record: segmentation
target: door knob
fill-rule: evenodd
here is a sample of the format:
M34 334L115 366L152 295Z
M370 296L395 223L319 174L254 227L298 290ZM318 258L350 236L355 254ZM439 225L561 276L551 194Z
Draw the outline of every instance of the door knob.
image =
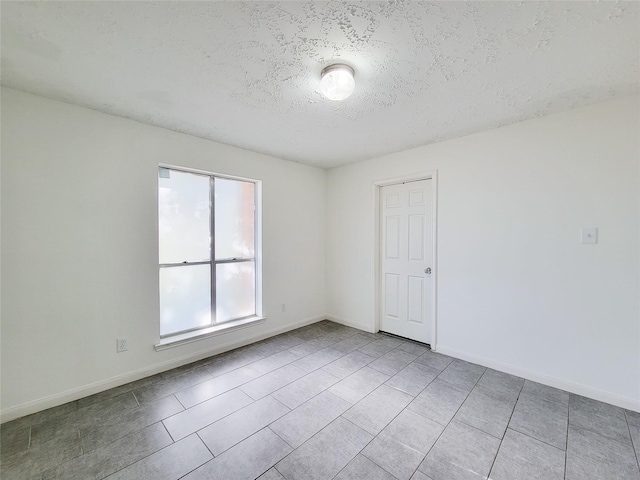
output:
M432 272L432 271L431 267L427 267L427 269L426 267L424 271L425 273L426 274L431 274Z

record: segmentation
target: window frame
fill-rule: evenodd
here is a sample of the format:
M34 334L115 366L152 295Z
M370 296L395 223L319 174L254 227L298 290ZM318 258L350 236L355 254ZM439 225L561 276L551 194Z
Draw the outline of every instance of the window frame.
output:
M212 172L160 163L157 169L156 209L158 249L158 305L160 309L160 273L163 268L177 268L201 265L209 265L210 271L210 313L211 323L205 326L195 327L164 334L161 332L160 315L158 315L158 322L160 342L155 346L157 351L178 344L187 343L191 341L232 330L264 321L262 309L262 182L256 179ZM186 261L174 263L160 263L159 256L159 205L160 173L161 169L209 177L209 259L201 261ZM216 259L215 238L215 178L226 180L246 182L254 184L254 226L254 257L239 257ZM216 266L220 264L245 263L254 263L254 300L255 308L253 314L226 320L219 322L217 318Z

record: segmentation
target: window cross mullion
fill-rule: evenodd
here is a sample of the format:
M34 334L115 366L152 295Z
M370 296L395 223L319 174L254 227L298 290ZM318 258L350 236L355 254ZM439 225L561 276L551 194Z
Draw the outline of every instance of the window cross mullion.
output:
M210 176L210 246L211 294L211 319L212 325L216 323L217 319L216 312L216 308L217 304L216 299L216 272L215 257L216 259L215 250L215 204L214 206L215 198L215 177Z
M258 235L259 210L256 193L260 182L185 169L161 166L158 175L159 258L164 262L159 264L160 288L160 333L163 338L188 332L216 328L229 322L250 318L262 313L262 309L258 306L261 263ZM210 291L206 291L206 281L210 281ZM210 296L209 306L206 301L207 292Z

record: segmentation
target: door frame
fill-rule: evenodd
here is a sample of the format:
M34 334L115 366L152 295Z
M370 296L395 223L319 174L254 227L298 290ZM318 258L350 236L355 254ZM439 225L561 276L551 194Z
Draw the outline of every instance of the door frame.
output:
M437 169L417 173L375 181L373 185L374 239L374 249L373 268L375 291L375 303L374 307L375 317L375 332L379 331L381 320L381 306L382 302L381 293L382 289L381 282L381 254L381 237L382 233L380 200L382 187L409 182L429 179L433 181L431 202L432 234L432 265L431 318L430 333L432 350L436 352L437 340L437 282L438 278L437 253L437 203L438 193Z

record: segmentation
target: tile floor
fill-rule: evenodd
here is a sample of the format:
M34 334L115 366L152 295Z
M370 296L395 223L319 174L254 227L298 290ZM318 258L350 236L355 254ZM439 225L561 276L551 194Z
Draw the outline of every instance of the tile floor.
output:
M613 480L640 479L638 456L640 449L640 414L629 411L428 351L424 346L383 335L366 333L324 320L292 332L1 425L0 475L4 479L222 479L226 480L379 479L455 480L488 478L496 480Z

